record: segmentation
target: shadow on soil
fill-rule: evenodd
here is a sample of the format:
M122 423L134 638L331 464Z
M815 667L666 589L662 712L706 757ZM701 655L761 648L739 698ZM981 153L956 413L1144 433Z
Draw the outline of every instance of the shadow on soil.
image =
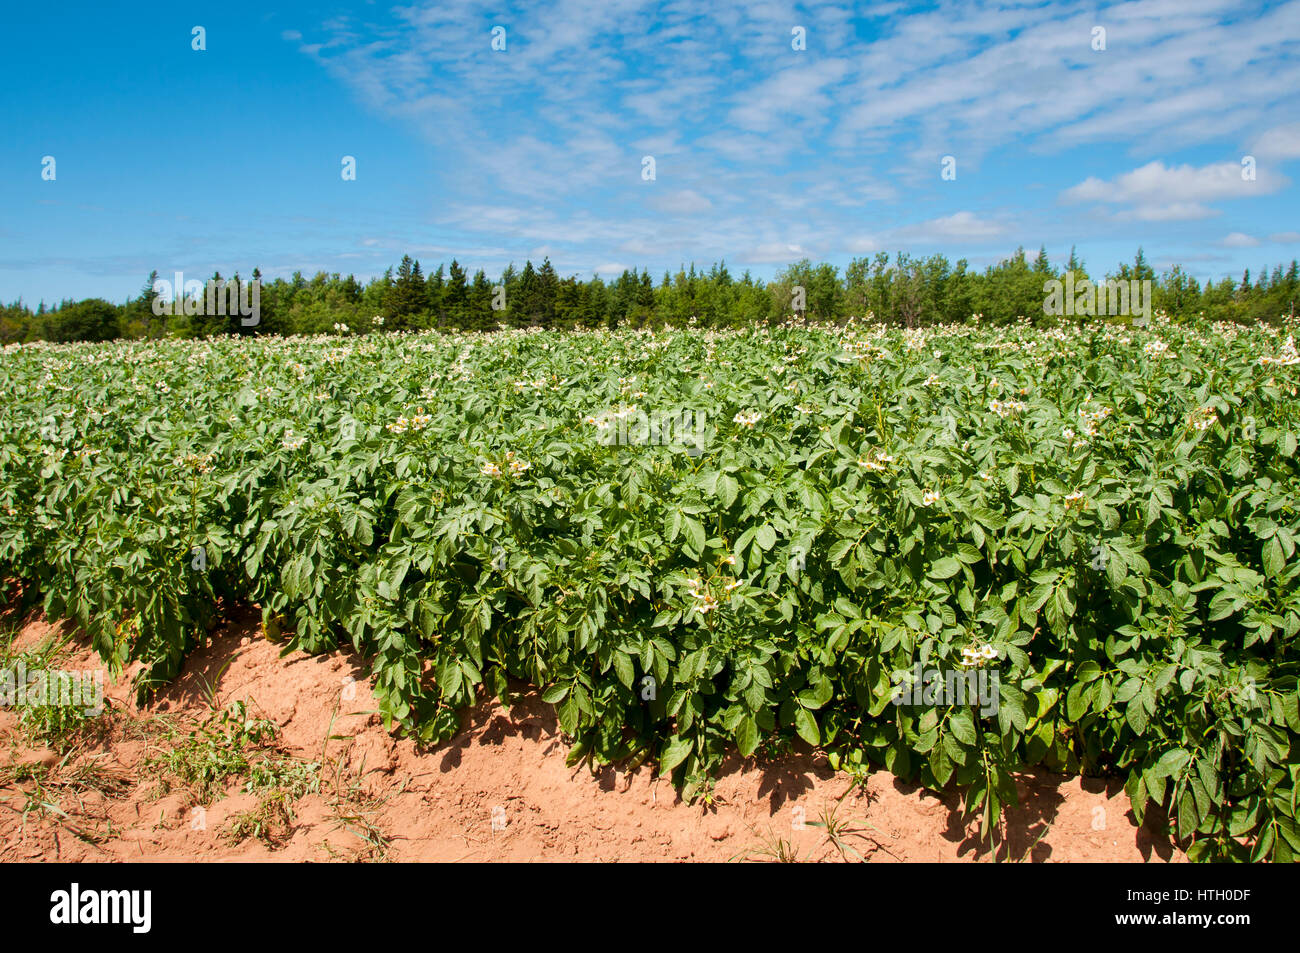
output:
M437 759L440 772L451 772L461 765L463 751L474 742L497 745L520 735L532 741L546 741L545 754L566 750L553 705L543 702L537 689L511 679L511 708L503 710L495 698L488 695L462 715L461 731L449 741L428 748L425 753ZM222 677L244 640L262 638L259 610L241 607L228 613L228 620L187 657L177 678L154 693L153 706L164 711L207 707L214 692L219 694ZM1006 809L997 840L996 859L1041 862L1052 859L1052 848L1043 839L1050 830L1064 799L1056 789L1064 777L1036 770L1016 776L1020 804ZM761 771L760 795L766 798L773 817L835 774L821 752L811 750L802 742L776 760L747 760L734 753L723 762L720 777L745 769ZM958 856L984 861L994 859L988 845L962 814L959 795L950 791L936 793L896 778L892 782L897 791L941 804L948 815L944 838L958 844ZM1174 852L1156 811L1152 811L1136 833L1136 843L1145 860L1170 860ZM629 784L633 775L653 770L645 764L631 772L606 765L593 772L602 790L615 791L621 777ZM0 625L22 627L42 618L39 608L9 609L0 610ZM1081 784L1086 792L1113 797L1123 789L1121 780L1084 779ZM357 681L367 678L370 666L345 647L342 656ZM1129 830L1137 824L1131 809L1122 818L1103 818L1099 820ZM88 648L87 640L64 623L59 627L61 634L71 634L70 647ZM304 657L294 652L283 661L287 666ZM579 764L573 772L590 770Z

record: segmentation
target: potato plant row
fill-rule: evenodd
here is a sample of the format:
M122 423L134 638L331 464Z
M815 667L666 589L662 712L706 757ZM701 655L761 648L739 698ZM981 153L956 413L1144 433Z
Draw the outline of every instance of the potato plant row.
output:
M536 685L555 708L575 763L654 763L690 797L705 796L728 754L774 756L798 741L824 749L834 766L860 776L877 766L936 789L956 786L989 832L1016 792L1011 773L1029 766L1123 778L1139 819L1156 810L1195 859L1293 859L1300 846L1296 822L1300 495L1300 365L1289 328L1157 322L1148 325L878 327L785 325L730 331L419 333L4 347L0 362L0 586L38 595L48 615L76 620L111 667L144 661L143 691L172 676L228 605L261 604L267 636L313 653L349 645L371 663L375 693L387 722L431 744L456 733L461 712L489 691L508 701L510 676ZM995 703L945 692L953 672L996 688Z

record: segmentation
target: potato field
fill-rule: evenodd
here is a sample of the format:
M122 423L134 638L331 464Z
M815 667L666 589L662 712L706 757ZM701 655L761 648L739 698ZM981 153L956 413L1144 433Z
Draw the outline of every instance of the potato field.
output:
M787 324L724 332L685 328L581 332L409 333L5 346L0 359L0 589L79 626L112 669L142 660L141 693L169 678L230 606L260 604L266 637L309 652L348 646L367 661L386 722L432 745L457 733L460 713L485 692L508 698L513 678L537 686L555 707L574 762L656 764L689 798L706 797L726 755L772 757L794 743L823 748L835 768L860 776L878 767L937 789L954 786L988 827L1015 795L1012 773L1029 766L1123 779L1137 815L1159 811L1193 859L1292 859L1300 849L1296 813L1300 751L1300 555L1300 363L1289 327L1170 322L1159 316L1145 328L1113 323L899 328ZM997 673L994 707L909 684L910 672Z

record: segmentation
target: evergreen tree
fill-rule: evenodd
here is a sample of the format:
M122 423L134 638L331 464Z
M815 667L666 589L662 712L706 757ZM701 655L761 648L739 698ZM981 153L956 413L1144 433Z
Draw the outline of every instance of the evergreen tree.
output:
M1077 282L1084 274L1084 267L1082 262L1077 255L1075 246L1072 245L1069 258L1067 265L1067 272L1072 272L1075 276Z
M399 265L396 277L387 296L385 315L387 325L395 329L407 328L417 326L427 310L427 293L424 279L418 261L413 261L409 255L404 255Z
M1054 276L1055 272L1051 265L1044 245L1042 245L1034 261L1032 270L1039 276Z
M483 331L494 329L497 319L496 313L492 310L493 296L493 289L483 269L479 269L475 274L469 292L469 299L467 319L464 326L469 329Z
M543 328L551 328L555 322L556 310L559 291L559 280L548 256L537 271L538 285L538 296L540 311L540 323Z
M450 265L449 274L444 293L444 308L448 325L454 328L463 328L467 326L469 306L469 292L465 270L454 258Z
M431 318L429 323L433 326L440 327L447 323L446 288L444 272L444 266L440 263L436 271L431 273L425 282L426 298L427 307Z
M516 290L512 298L508 298L508 310L511 316L511 325L517 327L526 327L540 325L542 317L542 309L541 295L537 273L533 267L530 260L526 260L525 266L519 277Z
M1145 257L1143 249L1139 247L1135 258L1132 276L1132 280L1144 281L1149 280L1154 281L1155 277L1155 271L1149 266Z

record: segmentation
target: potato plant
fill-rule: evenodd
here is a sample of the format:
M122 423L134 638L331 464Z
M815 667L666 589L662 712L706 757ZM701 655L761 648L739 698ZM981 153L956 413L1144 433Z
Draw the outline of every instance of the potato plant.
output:
M1138 818L1158 808L1195 859L1293 859L1300 846L1296 823L1300 493L1300 362L1286 327L1156 323L1149 326L982 327L978 322L919 330L781 325L737 331L507 332L7 346L0 357L0 577L39 595L48 614L76 619L111 666L144 660L150 685L170 677L225 604L260 603L268 636L311 652L349 645L368 660L385 719L430 744L455 734L460 713L486 690L508 701L510 676L540 687L572 744L571 761L655 763L691 797L704 792L728 751L778 750L796 738L825 750L836 767L859 774L879 766L937 789L955 785L989 826L1016 796L1011 773L1028 766L1124 778ZM975 652L1001 675L996 713L963 704L894 704L898 671L959 668ZM682 416L707 422L698 444L656 440L639 415Z

